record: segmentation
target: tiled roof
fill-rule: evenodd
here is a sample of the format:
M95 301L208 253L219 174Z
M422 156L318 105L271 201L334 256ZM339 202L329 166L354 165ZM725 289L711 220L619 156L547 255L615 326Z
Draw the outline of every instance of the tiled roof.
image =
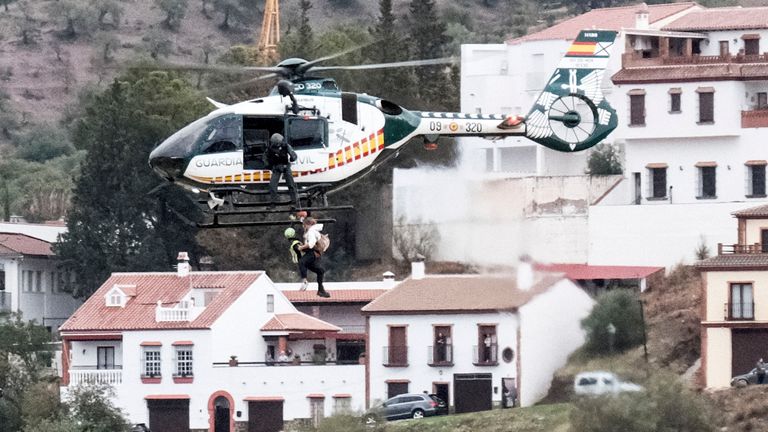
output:
M51 249L51 243L24 234L14 233L0 233L0 255L18 255L18 254L34 256L53 256L54 254Z
M657 272L664 270L664 267L621 266L599 266L583 264L566 264L554 263L552 264L535 264L534 268L538 270L564 273L569 279L576 280L605 279L638 279L645 278Z
M768 270L768 253L760 253L758 254L727 254L715 256L696 263L696 267L703 271L710 271L719 270L726 271L730 269L737 270Z
M663 27L663 30L677 31L733 30L754 29L768 29L768 7L750 7L746 8L738 7L725 7L721 8L712 8L693 11L675 20Z
M192 272L188 277L180 277L175 273L114 273L61 327L60 331L119 330L162 329L198 329L209 328L230 305L264 273L260 272ZM217 294L200 315L192 321L172 322L155 322L155 309L159 300L164 307L170 307L179 302L193 287L220 287L221 291ZM125 307L107 307L104 296L115 285L135 286L135 296L128 299Z
M310 332L314 331L323 332L338 332L342 329L333 325L300 312L295 313L281 314L277 314L260 329L263 331L293 331Z
M525 291L517 289L516 276L509 274L502 275L475 275L427 276L422 279L408 279L382 295L362 309L363 313L405 312L409 313L450 312L475 312L505 310L513 310L525 304L536 295L544 291L558 281L562 279L562 275L554 275L550 274L541 276L530 290Z
M741 218L768 218L768 204L760 206L745 209L731 213L735 216Z
M383 289L326 289L331 295L330 299L317 296L315 290L310 289L306 291L290 290L285 290L281 292L293 303L368 303L388 290Z
M611 77L614 84L670 82L727 80L742 80L768 76L768 64L723 64L678 65L674 66L659 66L624 68Z
M507 43L514 44L522 42L540 40L573 40L582 29L598 29L619 31L625 28L635 28L635 14L642 5L632 5L630 6L595 9L558 23L546 29L518 38L509 39ZM658 21L684 11L697 5L693 2L652 5L647 6L649 13L649 23L652 24Z

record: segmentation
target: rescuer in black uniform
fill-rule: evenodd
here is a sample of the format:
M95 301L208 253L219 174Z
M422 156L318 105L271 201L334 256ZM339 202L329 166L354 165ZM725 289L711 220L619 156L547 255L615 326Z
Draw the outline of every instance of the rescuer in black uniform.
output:
M275 132L270 139L270 144L266 152L268 165L271 170L271 176L269 185L270 199L273 204L278 201L278 196L277 189L281 176L284 178L290 192L292 201L299 207L300 207L296 186L292 176L291 167L291 162L296 161L297 155L289 144L285 143L283 135Z

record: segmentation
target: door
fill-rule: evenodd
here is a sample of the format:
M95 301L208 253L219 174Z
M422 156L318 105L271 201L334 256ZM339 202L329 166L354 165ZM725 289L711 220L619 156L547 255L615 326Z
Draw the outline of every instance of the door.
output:
M474 412L492 409L492 374L487 373L483 374L454 374L454 403L455 413L459 413Z
M189 432L189 400L172 399L166 400L148 400L147 403L149 411L149 427L151 431L174 432Z
M390 332L388 361L390 365L404 365L408 363L407 355L406 334L406 327L399 326L394 328L394 326L389 328Z
M635 172L634 174L633 172L634 182L634 204L638 205L641 204L641 173L637 172Z
M439 398L446 403L444 408L441 407L441 411L440 414L448 414L450 403L450 387L448 383L433 383L433 393Z
M230 405L228 399L222 396L218 396L214 402L214 432L230 432Z
M271 135L275 133L284 134L284 121L282 117L249 117L247 116L243 118L243 168L246 170L261 170L268 169L265 158L265 153L268 146Z
M724 57L728 56L729 52L729 42L726 40L722 40L724 41L719 41L719 45L720 57Z
M764 253L768 253L768 229L762 229L761 232L761 251Z
M276 400L274 401L249 401L249 409L248 432L277 432L283 430L283 400Z
M731 376L743 374L751 371L760 358L768 359L768 329L732 329L732 365Z
M503 391L502 408L511 408L515 406L517 398L517 391L516 382L515 378L501 378L501 387Z
M97 347L97 369L115 369L115 351L114 347Z

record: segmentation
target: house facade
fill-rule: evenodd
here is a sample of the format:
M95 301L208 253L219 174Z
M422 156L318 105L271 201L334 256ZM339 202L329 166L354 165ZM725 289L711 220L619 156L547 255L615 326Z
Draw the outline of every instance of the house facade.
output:
M364 405L365 367L357 363L338 362L328 353L326 336L340 332L339 327L299 312L263 272L189 272L188 262L182 261L178 273L117 273L112 275L61 328L64 354L62 358L62 393L65 397L69 389L82 383L98 382L111 385L115 391L114 403L126 413L132 423L146 423L152 429L166 432L223 431L275 432L283 429L284 421L316 423L323 417L341 411L362 409Z
M53 334L77 308L82 303L64 290L71 280L72 275L61 267L52 250L50 242L26 234L11 232L0 232L0 311L21 313L25 320L33 320L49 329Z
M718 255L700 262L696 266L701 272L704 284L701 335L702 368L705 388L729 387L732 376L750 372L760 358L768 359L768 252L768 204L733 213L738 220L737 243L718 245Z
M584 337L579 321L591 311L593 302L583 290L558 274L535 274L529 269L518 275L485 275L427 276L417 273L363 308L369 332L367 397L371 405L402 393L435 393L454 407L455 412L481 411L506 402L509 395L516 394L523 406L531 405L546 394L554 371L565 363L568 355L582 344Z

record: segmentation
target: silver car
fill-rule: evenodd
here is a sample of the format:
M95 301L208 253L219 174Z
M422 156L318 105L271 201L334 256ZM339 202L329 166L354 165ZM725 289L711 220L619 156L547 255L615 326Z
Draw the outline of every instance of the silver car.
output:
M370 410L364 417L367 424L375 424L378 418L384 417L387 420L391 420L409 418L418 419L423 417L436 415L438 403L427 394L402 394L386 400L381 405Z

